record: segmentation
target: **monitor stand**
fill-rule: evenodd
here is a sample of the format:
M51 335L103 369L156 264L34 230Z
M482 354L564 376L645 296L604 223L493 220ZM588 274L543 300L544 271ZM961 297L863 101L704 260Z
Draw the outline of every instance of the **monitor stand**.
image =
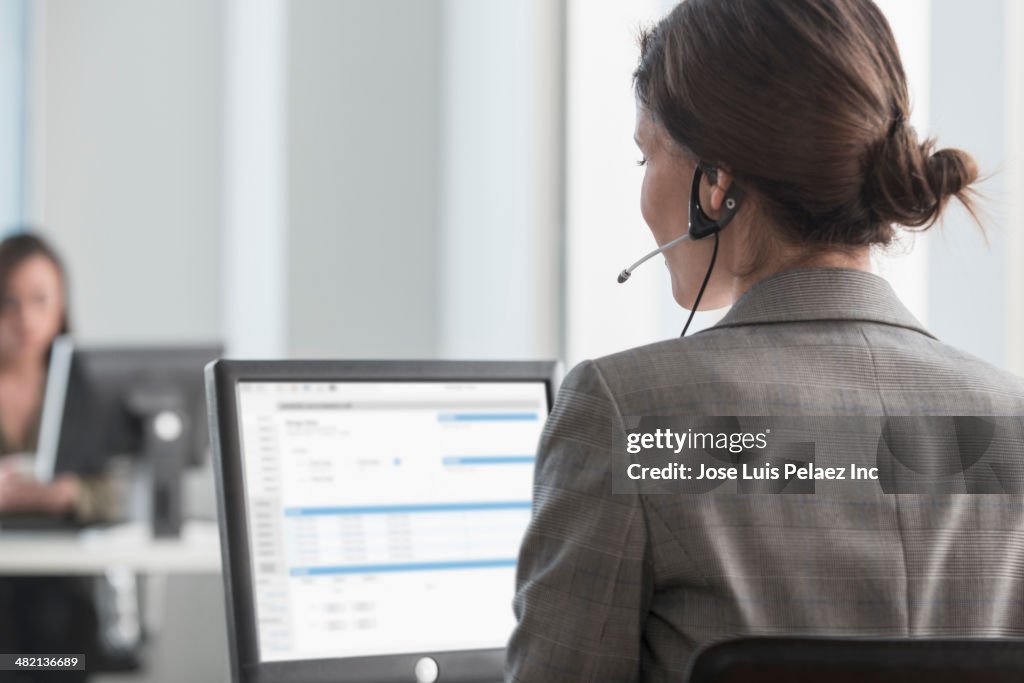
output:
M140 456L148 469L151 486L150 520L154 537L179 537L183 520L182 489L182 476L188 452L189 437L191 430L184 408L186 402L180 392L169 388L140 388L126 398L127 409L141 422L142 439Z

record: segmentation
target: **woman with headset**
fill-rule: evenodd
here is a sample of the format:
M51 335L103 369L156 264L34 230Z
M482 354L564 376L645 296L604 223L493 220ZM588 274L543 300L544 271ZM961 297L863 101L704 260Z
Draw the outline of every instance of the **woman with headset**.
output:
M917 497L875 493L849 498L822 495L645 495L618 485L616 446L636 416L1024 416L1024 381L940 342L907 311L886 281L871 272L870 250L893 241L897 226L925 229L935 222L953 196L971 208L969 192L978 175L974 160L962 150L936 148L909 125L909 93L895 41L886 19L872 0L686 0L642 37L640 63L635 73L636 141L646 170L639 204L659 248L664 253L676 302L691 310L732 306L710 330L580 363L566 376L538 448L533 517L521 548L514 608L518 622L507 649L506 679L515 682L681 681L698 648L711 642L748 635L915 636L1023 636L1024 621L1024 504L1019 496L1001 497L996 505L985 495Z

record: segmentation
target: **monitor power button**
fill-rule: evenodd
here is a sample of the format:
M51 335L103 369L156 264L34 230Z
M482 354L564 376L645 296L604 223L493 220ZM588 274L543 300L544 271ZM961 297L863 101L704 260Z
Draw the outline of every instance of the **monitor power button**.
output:
M423 657L417 661L415 666L414 671L416 677L417 683L435 683L439 677L439 668L436 660L430 657Z

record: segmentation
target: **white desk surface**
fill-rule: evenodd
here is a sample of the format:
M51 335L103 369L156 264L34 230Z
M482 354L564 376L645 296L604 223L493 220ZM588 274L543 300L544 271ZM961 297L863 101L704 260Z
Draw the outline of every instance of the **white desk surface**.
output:
M133 523L101 529L89 529L79 532L46 531L42 532L12 530L0 532L0 575L56 575L97 574L111 568L128 569L142 573L171 574L214 574L220 572L220 554L218 530L215 522L190 520L183 526L181 538L153 539L147 524Z

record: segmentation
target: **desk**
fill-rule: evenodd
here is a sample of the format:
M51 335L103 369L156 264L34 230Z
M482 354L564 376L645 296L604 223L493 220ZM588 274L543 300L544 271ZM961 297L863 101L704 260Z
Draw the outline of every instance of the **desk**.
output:
M218 530L215 522L191 520L184 524L180 538L154 539L147 524L133 523L100 529L88 529L78 532L45 531L3 531L0 535L0 575L86 575L99 574L109 569L124 569L147 574L216 574L220 572L220 555Z

